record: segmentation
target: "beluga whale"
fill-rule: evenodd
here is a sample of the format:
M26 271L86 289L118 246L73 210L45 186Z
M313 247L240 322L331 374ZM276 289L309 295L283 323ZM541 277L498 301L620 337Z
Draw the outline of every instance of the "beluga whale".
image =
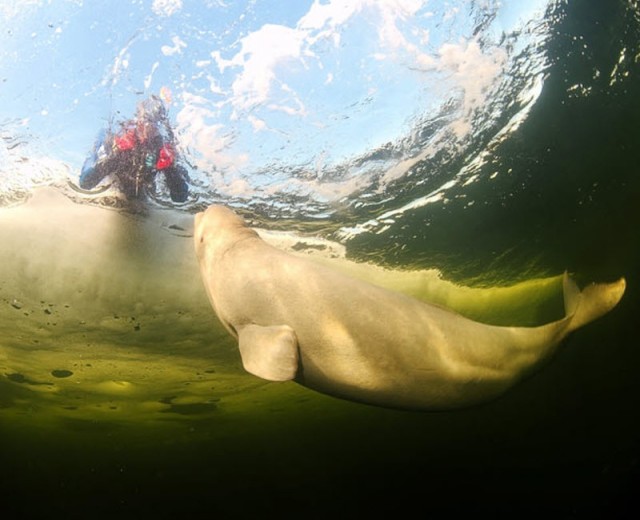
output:
M540 326L520 327L489 325L466 317L448 308L420 300L344 274L327 266L268 245L240 216L225 206L214 205L195 216L194 241L202 277L211 305L222 324L237 339L243 366L251 374L270 381L294 381L308 388L343 399L392 408L422 410L446 410L478 404L497 397L549 358L568 334L607 313L620 301L625 290L625 278L612 283L590 284L581 291L566 272L563 279L565 317Z

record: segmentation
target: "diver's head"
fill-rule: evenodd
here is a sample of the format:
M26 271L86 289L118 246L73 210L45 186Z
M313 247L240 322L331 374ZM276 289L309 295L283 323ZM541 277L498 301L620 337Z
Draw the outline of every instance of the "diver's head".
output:
M161 120L167 118L166 109L161 99L157 95L152 95L148 98L138 103L136 114L138 120L143 120L152 122Z

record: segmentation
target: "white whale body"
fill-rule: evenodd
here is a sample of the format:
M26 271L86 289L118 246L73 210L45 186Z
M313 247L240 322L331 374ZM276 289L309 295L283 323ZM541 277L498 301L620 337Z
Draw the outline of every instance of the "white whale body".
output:
M499 395L552 355L559 343L571 332L610 311L620 301L625 289L624 278L609 284L592 284L581 291L566 274L563 283L566 316L562 319L538 327L512 327L488 325L467 318L453 311L351 277L268 245L231 210L221 206L212 206L195 217L194 243L205 288L215 312L228 331L237 338L244 369L257 376L272 381L293 380L305 386L330 395L371 404L397 408L431 410L458 408L486 401Z

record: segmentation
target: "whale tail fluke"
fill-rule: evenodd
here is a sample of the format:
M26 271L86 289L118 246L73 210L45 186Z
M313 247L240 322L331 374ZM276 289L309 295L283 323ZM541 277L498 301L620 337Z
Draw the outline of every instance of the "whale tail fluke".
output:
M580 291L575 282L565 272L563 282L565 311L567 316L571 318L569 326L569 332L573 331L602 316L614 308L623 296L626 286L624 277L612 283L594 283L589 285Z

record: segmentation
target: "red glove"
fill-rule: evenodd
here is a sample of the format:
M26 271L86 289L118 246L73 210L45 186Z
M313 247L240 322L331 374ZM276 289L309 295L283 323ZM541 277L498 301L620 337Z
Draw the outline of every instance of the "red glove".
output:
M175 156L175 152L173 148L170 144L166 144L162 146L159 152L158 157L156 164L156 169L161 170L170 167L174 162Z
M124 134L120 136L116 136L114 140L117 147L119 151L129 150L134 148L136 143L135 129L128 129Z

